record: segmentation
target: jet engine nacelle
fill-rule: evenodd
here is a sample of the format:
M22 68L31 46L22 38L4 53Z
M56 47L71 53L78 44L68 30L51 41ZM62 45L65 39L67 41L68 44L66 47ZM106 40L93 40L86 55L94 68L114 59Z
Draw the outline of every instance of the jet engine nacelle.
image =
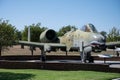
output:
M58 43L59 41L59 40L55 31L51 29L47 29L49 30L45 30L45 31L41 33L40 38L40 42L47 43Z

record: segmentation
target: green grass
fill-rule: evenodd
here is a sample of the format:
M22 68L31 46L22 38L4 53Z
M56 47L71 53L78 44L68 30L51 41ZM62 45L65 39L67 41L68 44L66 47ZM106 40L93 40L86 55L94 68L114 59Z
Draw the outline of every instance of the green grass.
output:
M0 69L0 80L110 80L116 78L120 78L120 74L118 73L107 73L103 72L87 71L59 71L49 70L45 70L29 69Z

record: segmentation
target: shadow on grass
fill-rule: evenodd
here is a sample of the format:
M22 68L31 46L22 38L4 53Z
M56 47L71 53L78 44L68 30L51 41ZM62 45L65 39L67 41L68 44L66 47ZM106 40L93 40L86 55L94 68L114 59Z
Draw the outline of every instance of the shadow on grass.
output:
M0 80L29 80L35 76L36 75L31 74L19 73L6 72L0 72Z

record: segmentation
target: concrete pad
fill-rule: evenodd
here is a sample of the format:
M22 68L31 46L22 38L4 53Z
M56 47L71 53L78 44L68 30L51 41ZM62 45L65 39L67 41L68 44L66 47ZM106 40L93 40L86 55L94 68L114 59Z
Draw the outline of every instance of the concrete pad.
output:
M106 61L106 63L103 62L105 61L101 61L95 60L93 64L109 64L109 67L114 68L120 68L120 61ZM47 63L79 63L77 64L81 63L81 60L48 60L44 62ZM43 62L40 60L26 60L26 62Z
M117 79L111 79L114 80L120 80L120 78L115 78Z

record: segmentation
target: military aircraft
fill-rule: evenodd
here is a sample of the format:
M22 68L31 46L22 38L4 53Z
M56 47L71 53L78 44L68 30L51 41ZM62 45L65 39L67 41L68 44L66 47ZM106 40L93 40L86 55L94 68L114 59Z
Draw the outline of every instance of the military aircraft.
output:
M84 25L79 31L79 29L77 30L73 30L73 29L70 31L64 34L65 35L61 37L57 37L56 33L55 31L51 29L45 30L45 31L41 33L40 38L40 43L36 42L30 42L30 29L28 29L28 41L19 41L18 43L22 45L22 47L25 45L29 46L33 49L32 50L36 47L39 47L41 51L41 57L42 61L45 61L45 54L46 52L55 51L59 49L59 50L68 52L69 51L79 51L81 56L81 60L82 62L86 62L86 59L91 57L90 52L92 51L97 52L101 52L101 51L106 49L105 42L105 38L99 33L98 32L94 26L93 24L86 24L88 25Z

